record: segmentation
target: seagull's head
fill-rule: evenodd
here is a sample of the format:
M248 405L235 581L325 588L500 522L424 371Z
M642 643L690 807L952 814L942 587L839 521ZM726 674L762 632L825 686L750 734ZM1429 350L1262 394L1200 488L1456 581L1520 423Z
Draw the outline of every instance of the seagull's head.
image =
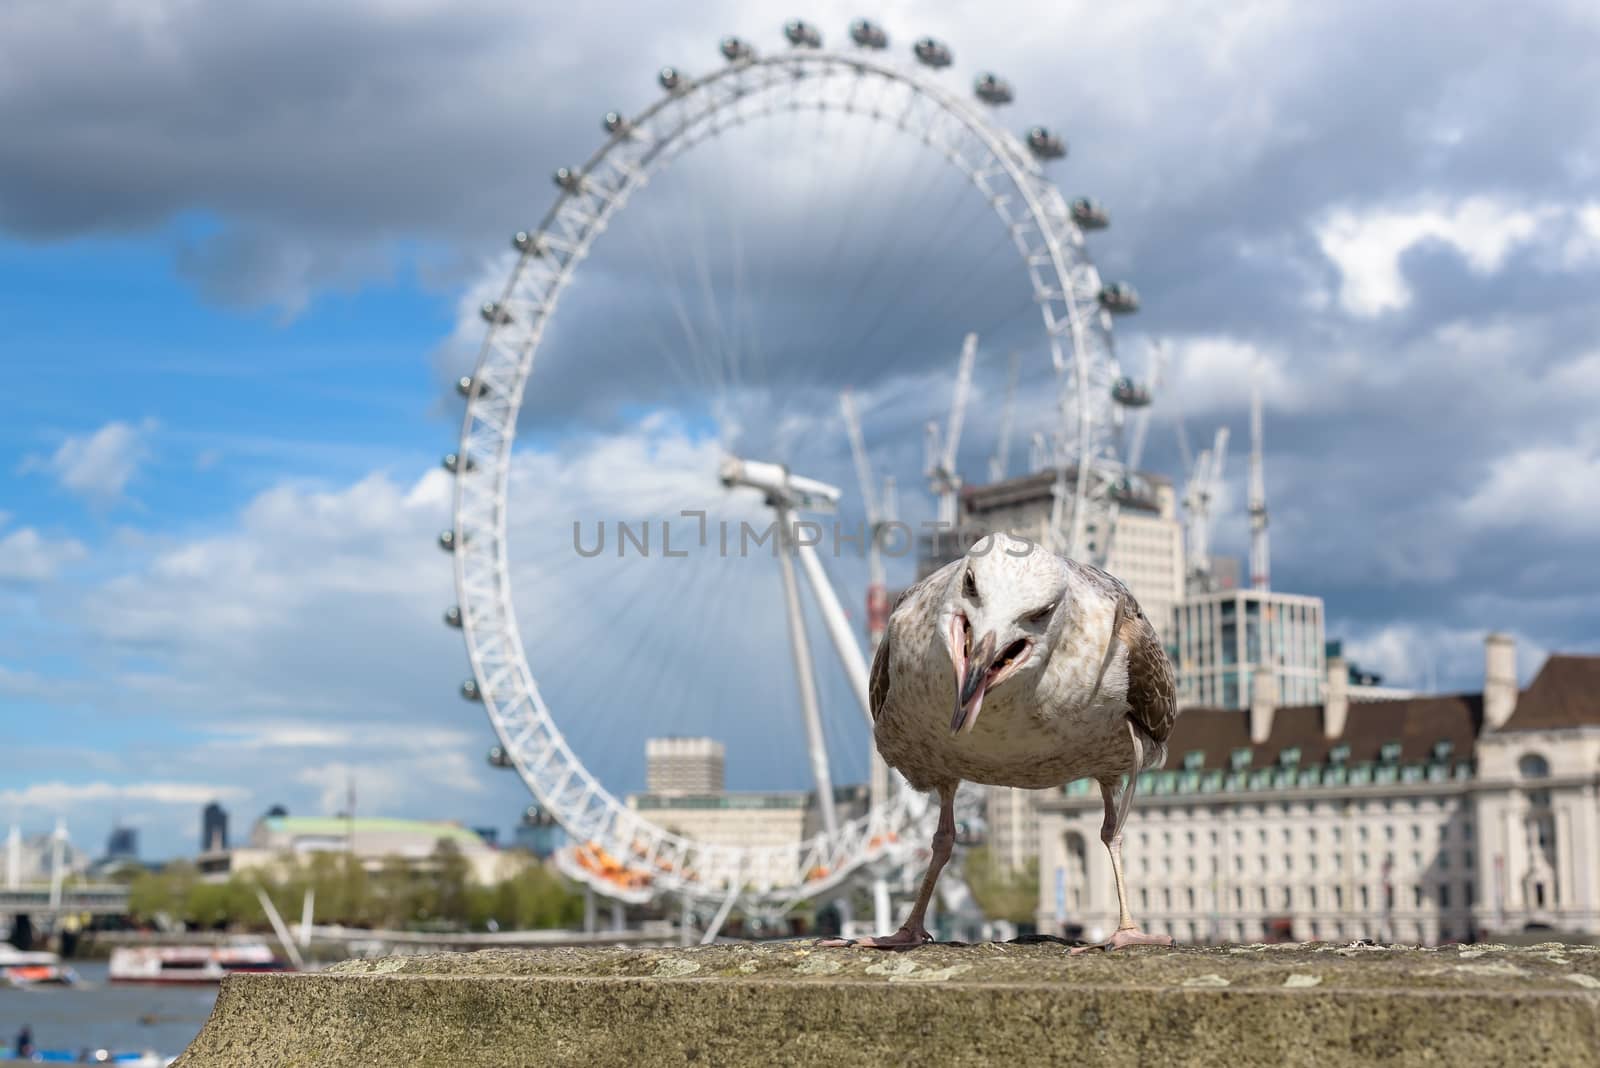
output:
M1019 687L1040 673L1066 616L1067 582L1058 560L1034 543L996 532L977 542L954 572L938 618L955 671L956 705L951 723L952 734L973 730L986 694L1008 684Z

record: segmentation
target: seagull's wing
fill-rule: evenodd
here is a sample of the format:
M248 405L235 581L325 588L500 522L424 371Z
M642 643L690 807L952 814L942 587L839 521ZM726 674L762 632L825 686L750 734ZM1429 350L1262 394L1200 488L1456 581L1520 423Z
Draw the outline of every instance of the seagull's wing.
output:
M874 655L869 677L869 704L874 722L878 719L886 701L890 687L891 649L895 631L895 619L903 607L910 610L919 605L924 594L948 586L953 572L963 561L957 560L940 568L921 580L908 587L900 593L890 611L883 636Z
M1127 667L1129 715L1136 725L1155 742L1162 758L1176 718L1175 681L1171 663L1153 627L1131 595L1125 594L1119 599L1116 635L1128 649ZM1160 762L1153 756L1152 763Z
M889 662L893 630L892 621L885 628L883 635L874 654L869 677L869 706L874 723L878 720L887 698L890 684Z

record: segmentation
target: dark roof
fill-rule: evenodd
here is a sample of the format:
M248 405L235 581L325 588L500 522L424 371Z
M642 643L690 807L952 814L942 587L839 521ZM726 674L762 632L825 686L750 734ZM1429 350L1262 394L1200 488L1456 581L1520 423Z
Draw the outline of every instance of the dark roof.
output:
M1003 507L1050 499L1057 479L1057 468L1048 467L1029 474L987 484L970 484L962 486L961 499L969 513L980 514ZM1167 476L1155 472L1139 471L1136 476L1153 487L1169 487L1173 484ZM1157 502L1153 499L1148 501L1127 502L1123 505L1138 511L1160 511ZM1068 467L1068 481L1075 485L1077 476L1075 467Z
M1519 695L1516 710L1501 730L1551 729L1600 724L1600 656L1551 655L1529 687Z
M1301 765L1325 764L1332 746L1343 744L1350 747L1349 763L1376 761L1385 742L1401 742L1400 762L1407 763L1431 760L1436 742L1451 742L1451 760L1471 760L1482 719L1481 694L1415 697L1408 699L1350 703L1343 735L1333 740L1323 737L1323 706L1317 705L1279 707L1275 711L1269 736L1263 744L1253 746L1249 737L1249 711L1203 707L1185 709L1179 715L1169 742L1168 767L1180 767L1186 753L1197 750L1204 752L1204 769L1229 769L1231 752L1236 748L1251 747L1250 769L1274 766L1285 749L1299 748Z

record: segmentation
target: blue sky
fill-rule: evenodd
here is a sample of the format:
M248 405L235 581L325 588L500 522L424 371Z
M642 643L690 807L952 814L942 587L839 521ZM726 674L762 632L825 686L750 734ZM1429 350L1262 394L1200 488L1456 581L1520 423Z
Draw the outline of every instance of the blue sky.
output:
M728 31L776 49L789 8L729 4L665 13L429 1L210 5L21 1L0 17L0 583L0 815L40 830L60 814L92 851L116 818L135 824L156 857L191 849L204 801L221 798L241 830L270 804L331 812L353 778L363 810L509 826L527 794L481 761L491 736L479 710L453 696L465 658L437 615L453 600L448 563L430 541L449 520L449 483L436 458L452 448L460 409L451 388L481 337L475 305L502 282L508 233L539 218L554 195L547 175L596 148L602 111L648 104L661 64L708 69ZM1194 439L1228 423L1241 459L1249 379L1266 389L1276 584L1326 597L1331 628L1361 660L1399 682L1476 689L1485 630L1516 634L1526 674L1551 650L1597 650L1600 523L1600 81L1596 17L1585 5L1324 7L1263 3L1175 8L880 7L897 48L926 31L955 47L952 85L997 68L1019 91L1005 125L1048 124L1069 138L1058 181L1107 202L1114 226L1091 245L1106 275L1135 281L1146 308L1118 326L1120 352L1136 371L1153 337L1171 342L1174 379L1150 439L1150 466L1177 473L1170 416L1180 404ZM725 341L785 376L751 418L776 452L853 488L832 398L846 384L864 397L870 446L918 518L921 421L942 412L961 333L991 322L962 461L976 475L993 443L995 392L1007 345L1029 346L1033 313L982 212L927 159L856 128L803 117L793 126L729 135L660 178L606 238L554 321L526 422L518 486L519 610L551 659L588 656L568 613L622 589L647 606L612 634L618 650L675 666L633 682L672 695L647 707L603 694L585 660L550 683L572 711L572 742L618 791L639 786L644 733L705 730L727 736L735 786L804 786L787 688L762 689L787 656L770 614L748 626L746 604L776 589L744 572L572 571L561 554L567 517L642 515L707 448L704 399L666 370L686 354L681 321L715 319L697 275L716 279ZM840 779L860 770L864 740L828 676ZM1244 552L1243 462L1234 462L1215 542ZM660 637L661 604L698 605L695 630ZM806 14L835 37L859 10L824 3ZM740 272L751 288L735 308L722 282ZM837 562L847 592L861 581L858 562Z

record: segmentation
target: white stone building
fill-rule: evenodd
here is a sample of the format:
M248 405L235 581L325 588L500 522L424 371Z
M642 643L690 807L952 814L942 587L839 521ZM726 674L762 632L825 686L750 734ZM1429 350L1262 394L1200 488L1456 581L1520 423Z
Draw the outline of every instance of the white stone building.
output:
M1190 708L1181 714L1170 743L1168 769L1144 773L1123 841L1131 909L1144 927L1186 942L1365 938L1430 944L1542 930L1600 934L1600 657L1552 656L1526 691L1518 693L1511 640L1494 634L1486 641L1486 679L1483 693L1351 703L1343 660L1330 660L1325 700L1321 704L1277 707L1269 672L1259 671L1250 709ZM1038 816L1041 930L1100 938L1116 927L1116 900L1108 856L1099 838L1103 807L1095 784L1084 780L1044 794Z
M719 793L724 789L725 773L725 749L722 743L710 738L667 737L646 739L647 789L652 794L706 794Z

